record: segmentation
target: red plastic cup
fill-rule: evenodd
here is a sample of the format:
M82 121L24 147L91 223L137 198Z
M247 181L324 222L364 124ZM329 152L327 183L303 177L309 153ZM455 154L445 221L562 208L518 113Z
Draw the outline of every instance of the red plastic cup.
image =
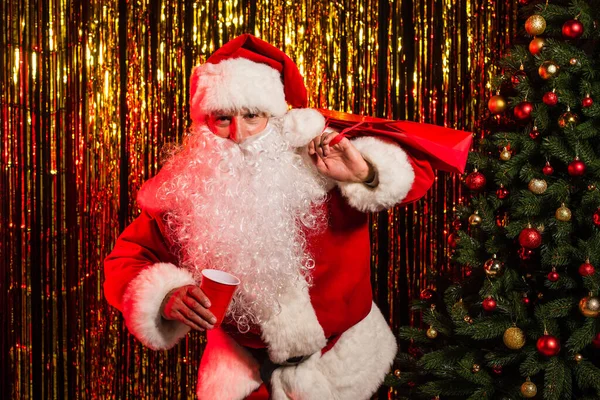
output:
M226 272L212 269L206 269L202 271L201 289L209 299L211 303L211 307L209 309L217 319L217 321L214 325L214 327L220 326L234 294L240 282L238 278Z

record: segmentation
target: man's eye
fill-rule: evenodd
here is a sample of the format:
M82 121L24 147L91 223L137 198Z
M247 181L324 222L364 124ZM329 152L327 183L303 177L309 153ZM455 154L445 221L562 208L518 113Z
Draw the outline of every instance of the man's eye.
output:
M248 119L254 119L259 117L259 115L257 115L259 114L249 113L244 116Z
M230 121L231 119L231 117L227 116L218 116L216 119L216 120L221 122L224 121Z

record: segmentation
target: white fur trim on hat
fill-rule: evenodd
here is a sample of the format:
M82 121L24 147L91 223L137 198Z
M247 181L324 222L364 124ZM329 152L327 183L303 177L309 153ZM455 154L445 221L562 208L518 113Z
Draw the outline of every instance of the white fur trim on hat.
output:
M306 282L297 282L299 283L288 291L278 299L282 310L261 324L262 338L268 346L269 358L276 363L284 363L288 358L310 355L321 350L326 345L327 340L311 303Z
M264 64L254 62L244 58L225 59L217 64L208 63L195 67L192 73L191 83L196 86L191 88L190 111L193 122L203 122L206 115L214 111L237 111L245 109L261 111L267 113L271 116L281 117L285 114L288 108L280 75L278 71Z
M308 108L304 109L293 109L287 112L284 117L283 126L283 135L287 142L294 147L302 147L308 144L310 141L323 132L325 125L325 119L321 113L313 109Z
M214 399L231 400L244 399L261 385L261 381L258 362L254 359L250 353L229 336L220 328L216 328L207 331L207 338L208 342L203 353L198 374L197 395L199 399Z
M273 400L281 400L294 399L303 400L340 399L369 399L382 383L396 355L397 345L395 338L388 325L377 306L373 303L371 311L368 316L344 333L342 335L331 350L322 355L318 353L297 366L280 368L274 371L271 379L272 395Z
M354 145L362 155L376 170L378 185L373 189L362 183L356 183L338 182L341 192L348 200L349 204L360 211L369 212L376 212L390 208L399 203L406 197L411 188L414 181L415 174L406 154L398 145L386 142L373 137L361 137L351 140Z
M154 350L164 350L172 347L191 330L189 326L177 321L164 319L160 314L160 310L164 297L172 290L179 287L196 283L190 272L169 263L156 263L142 271L137 277L130 282L125 292L123 300L123 313L127 327L131 333L147 347Z

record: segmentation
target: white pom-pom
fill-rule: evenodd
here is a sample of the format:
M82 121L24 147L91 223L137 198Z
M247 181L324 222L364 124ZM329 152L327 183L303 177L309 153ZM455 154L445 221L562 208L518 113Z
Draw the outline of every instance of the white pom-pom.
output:
M293 109L287 112L284 117L283 128L284 138L294 147L302 147L308 144L313 138L322 133L325 126L325 118L315 109L305 108L307 109Z

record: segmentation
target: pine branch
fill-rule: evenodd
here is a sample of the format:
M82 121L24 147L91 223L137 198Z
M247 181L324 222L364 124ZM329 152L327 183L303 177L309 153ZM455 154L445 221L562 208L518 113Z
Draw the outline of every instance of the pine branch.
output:
M573 298L561 298L544 304L538 305L535 310L535 317L540 321L545 321L550 318L562 318L568 316L572 312L574 307L576 303Z
M426 332L420 329L413 327L405 326L399 327L399 329L397 334L398 338L405 340L411 340L416 343L423 344L427 344L431 343L431 339L426 336Z
M581 351L592 342L595 337L596 332L600 331L600 324L597 319L591 318L586 318L583 324L580 328L573 331L570 336L566 343L566 347L573 353L577 353Z
M526 377L529 376L533 376L545 369L547 361L541 358L534 346L530 345L525 347L526 358L520 366L519 370L522 376Z
M560 400L564 389L565 379L570 378L570 372L562 359L558 357L552 357L547 364L545 374L545 382L543 394L545 400Z
M584 389L592 388L596 391L598 396L600 396L600 369L587 360L581 360L574 368L575 378L579 388Z

